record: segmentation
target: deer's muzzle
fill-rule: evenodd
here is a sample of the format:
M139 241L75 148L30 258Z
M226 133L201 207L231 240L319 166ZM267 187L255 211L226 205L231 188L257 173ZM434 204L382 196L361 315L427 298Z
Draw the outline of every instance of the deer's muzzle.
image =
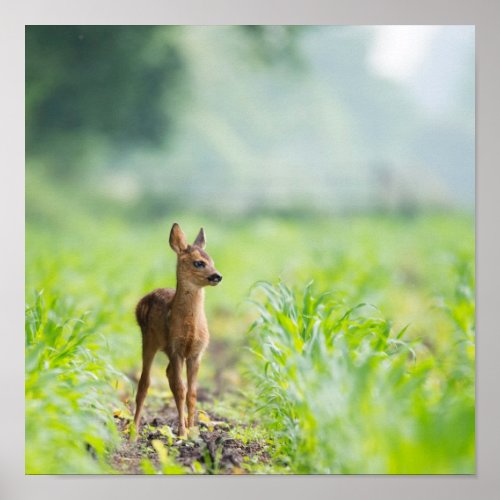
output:
M218 274L219 273L214 273L208 277L208 281L215 284L219 283L222 279L222 275Z

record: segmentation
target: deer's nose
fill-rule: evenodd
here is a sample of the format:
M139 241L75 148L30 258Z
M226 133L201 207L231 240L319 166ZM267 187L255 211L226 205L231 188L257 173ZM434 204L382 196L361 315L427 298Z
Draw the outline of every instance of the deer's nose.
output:
M214 273L208 277L208 280L211 282L219 283L222 279L222 275L218 274L219 273Z

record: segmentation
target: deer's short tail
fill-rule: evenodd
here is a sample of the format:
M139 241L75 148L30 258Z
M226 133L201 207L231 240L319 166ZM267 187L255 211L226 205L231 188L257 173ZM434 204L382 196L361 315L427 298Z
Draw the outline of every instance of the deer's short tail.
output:
M142 332L144 333L147 327L149 314L152 304L152 295L148 294L141 299L138 303L136 307L135 312L137 322L140 327Z

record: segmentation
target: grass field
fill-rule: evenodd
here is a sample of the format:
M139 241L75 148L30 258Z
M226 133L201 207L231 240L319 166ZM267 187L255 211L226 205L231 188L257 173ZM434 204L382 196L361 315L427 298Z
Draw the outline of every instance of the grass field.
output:
M216 453L200 451L202 459L193 459L188 467L177 460L184 451L175 445L167 422L152 441L144 440L144 457L138 456L141 473L225 472L345 473L475 473L474 353L474 218L461 214L423 214L408 218L384 215L295 217L259 216L254 218L221 220L177 214L147 225L112 217L64 216L64 211L54 210L59 216L43 218L29 211L26 232L26 467L28 473L111 473L121 470L111 458L122 442L123 425L129 419L136 378L140 370L140 335L132 314L138 298L155 287L174 285L175 257L167 243L171 223L177 220L191 239L203 224L207 234L207 249L225 279L221 286L206 291L206 307L212 338L199 378L201 389L211 396L200 406L210 418L226 418L230 425L223 437L240 443L257 443L265 459L244 458L240 467L220 469ZM157 357L149 405L172 401L164 373L165 359Z

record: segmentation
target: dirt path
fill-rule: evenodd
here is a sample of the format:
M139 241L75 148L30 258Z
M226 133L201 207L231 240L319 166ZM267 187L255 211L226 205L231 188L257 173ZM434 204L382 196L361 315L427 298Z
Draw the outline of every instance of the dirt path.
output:
M127 474L144 474L147 470L151 472L162 470L161 453L158 448L166 450L169 461L180 466L169 469L168 473L235 474L245 474L264 470L270 466L270 446L267 440L257 436L252 425L227 419L215 413L210 407L211 396L205 392L199 395L204 409L199 411L198 426L191 431L187 439L179 439L175 432L177 425L177 412L171 399L166 406L158 397L148 397L144 411L140 433L135 442L130 443L128 439L128 431L130 423L130 416L115 415L115 419L122 438L122 444L111 457L111 464L118 473Z

